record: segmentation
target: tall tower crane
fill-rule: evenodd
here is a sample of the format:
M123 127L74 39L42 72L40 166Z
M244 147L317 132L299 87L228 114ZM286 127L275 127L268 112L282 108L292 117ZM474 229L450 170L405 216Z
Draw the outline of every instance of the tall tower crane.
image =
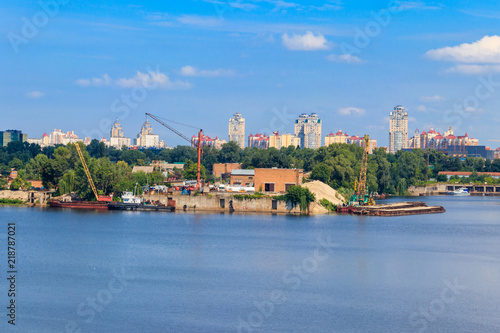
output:
M196 188L198 191L201 187L200 179L201 161L201 155L202 151L201 146L201 136L203 131L204 130L200 129L198 135L197 153L198 157L197 166L197 183ZM150 117L160 124L162 125L182 138L191 144L191 140L186 136L161 120L156 116L149 113L145 114Z

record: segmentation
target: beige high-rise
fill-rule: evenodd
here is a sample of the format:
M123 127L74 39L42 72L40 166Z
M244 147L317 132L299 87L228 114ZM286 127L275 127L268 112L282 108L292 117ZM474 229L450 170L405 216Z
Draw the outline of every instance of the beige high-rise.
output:
M317 114L313 113L310 115L302 114L295 122L295 136L300 138L300 148L307 148L316 149L320 147L322 142L321 137L321 119L319 119Z
M400 150L408 147L408 114L405 110L403 106L399 105L394 108L394 111L390 113L390 121L389 144L389 152L393 154Z
M235 113L231 119L230 117L229 124L229 141L233 141L236 142L243 150L245 147L245 120L240 113Z

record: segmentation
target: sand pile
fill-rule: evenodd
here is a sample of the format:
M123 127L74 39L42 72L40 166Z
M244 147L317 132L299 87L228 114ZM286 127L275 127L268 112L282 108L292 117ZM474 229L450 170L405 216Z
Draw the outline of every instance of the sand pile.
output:
M320 181L313 181L301 185L306 188L316 195L316 202L318 202L322 199L326 199L335 205L340 205L344 202L342 196L335 190L328 185Z

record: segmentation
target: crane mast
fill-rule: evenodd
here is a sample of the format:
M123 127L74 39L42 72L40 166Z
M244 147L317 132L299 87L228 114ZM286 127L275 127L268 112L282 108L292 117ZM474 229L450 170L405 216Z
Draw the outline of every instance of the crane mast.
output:
M198 134L197 153L198 158L197 165L197 183L196 188L198 191L201 187L200 179L201 167L201 155L202 151L201 144L201 138L203 130L201 129L200 129ZM149 113L145 114L150 117L157 122L165 127L185 140L191 144L191 140L186 136L172 127L161 120L156 116Z
M358 199L363 198L364 198L366 190L367 165L369 150L369 146L370 142L369 137L368 135L365 135L364 139L365 143L364 147L362 160L361 164L361 168L359 180L357 188L357 193Z
M83 155L81 151L80 147L78 143L75 143L75 146L80 159L84 169L86 175L88 179L93 192L95 196L97 201L100 201L100 199L94 183L89 170L86 163Z

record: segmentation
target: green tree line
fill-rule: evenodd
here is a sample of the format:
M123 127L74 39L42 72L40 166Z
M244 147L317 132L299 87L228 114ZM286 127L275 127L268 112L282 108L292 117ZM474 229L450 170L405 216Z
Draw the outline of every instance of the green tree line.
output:
M243 168L299 168L310 174L310 178L320 180L341 191L348 192L354 188L355 181L359 178L363 148L354 145L336 144L314 150L297 148L293 146L275 149L240 148L235 142L228 142L219 150L209 147L203 149L201 174L203 179L213 181L212 171L214 163L242 163ZM430 150L424 151L419 149L408 152L400 151L395 154L388 154L384 148L378 148L369 156L368 165L367 184L370 192L394 194L402 194L412 185L416 185L437 178L440 171L500 172L500 160L491 161L480 158L468 158L464 160L450 157L441 152ZM112 192L117 195L123 190L133 190L136 185L141 186L157 183L164 180L163 175L158 172L147 176L143 173L131 173L132 167L146 165L155 160L163 160L169 162L186 162L186 169L183 174L177 169L177 174L188 179L196 179L196 168L197 152L195 148L184 146L157 151L149 150L145 151L109 148L95 139L86 147L79 142L97 188L102 193L107 194ZM6 177L12 168L18 170L22 180L42 180L46 188L57 188L62 193L77 192L85 197L91 197L92 193L74 145L47 147L42 148L38 145L11 141L6 147L0 147L0 173Z

